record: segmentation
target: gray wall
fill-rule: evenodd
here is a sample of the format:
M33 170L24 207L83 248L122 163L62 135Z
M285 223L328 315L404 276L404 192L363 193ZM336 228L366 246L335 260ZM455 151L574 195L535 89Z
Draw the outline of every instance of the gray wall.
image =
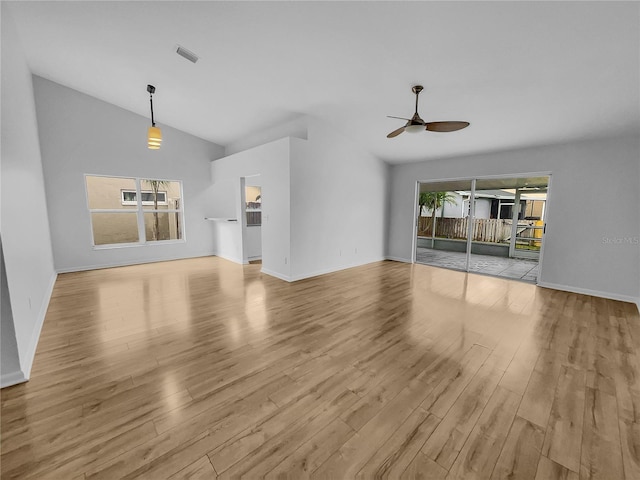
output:
M637 213L640 202L640 190L638 183L640 164L640 137L622 137L551 146L393 166L391 170L391 213L389 225L389 258L409 261L411 257L413 209L416 182L450 178L468 178L476 176L509 175L537 172L552 172L552 179L546 214L547 227L540 284L580 292L637 302L640 282L640 249L637 242L640 235L640 221Z
M223 155L222 147L158 123L163 133L163 144L160 150L148 150L146 143L146 133L150 123L149 119L34 75L35 95L55 267L59 272L208 255L214 254L214 242L211 222L206 221L212 200L209 162ZM85 192L84 174L94 174L178 180L183 182L185 221L185 243L161 244L110 249L94 249ZM146 99L146 93L142 84L141 95Z
M28 379L40 331L56 275L54 268L48 219L31 74L25 58L17 31L5 4L1 3L1 22L1 103L2 109L1 158L1 226L8 292L10 299L16 343L21 369L13 372L5 371L5 356L11 352L2 351L2 384L7 385L8 374L12 382ZM3 335L11 333L8 325L3 330ZM6 321L3 311L2 323Z

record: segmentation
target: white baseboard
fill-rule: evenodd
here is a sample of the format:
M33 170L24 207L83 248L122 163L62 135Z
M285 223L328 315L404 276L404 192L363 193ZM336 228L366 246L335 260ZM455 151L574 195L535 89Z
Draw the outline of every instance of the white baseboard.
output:
M262 266L261 272L279 279L287 282L291 282L292 281L290 277L281 274L277 272L272 271L263 267Z
M244 263L242 259L220 254L213 255L223 259L242 265L244 265Z
M0 375L0 388L3 388L26 382L28 380L25 376L23 372L20 370L18 371Z
M608 292L599 291L564 285L541 281L536 284L541 287L593 296L627 302L636 304L640 313L640 297L636 297ZM392 256L386 256L386 259L389 260L408 263L412 263L410 259Z
M638 305L640 310L640 300L639 298L626 295L622 295L610 292L599 291L564 285L541 281L536 284L541 287L564 291L598 297L632 303Z
M108 268L113 268L136 265L179 260L185 259L207 257L216 255L212 252L206 252L186 256L182 255L174 257L162 257L138 260L140 259L121 262L104 264L97 264L69 267L57 268L56 271L58 274L63 273L70 273L84 271L96 270Z
M386 256L385 259L388 260L406 263L412 263L411 259L408 259L400 257L390 256Z
M307 273L300 274L292 276L290 281L294 282L305 279L319 276L361 266L385 260L384 256L379 258L367 260L360 262L339 266L335 267L331 267Z
M57 273L54 273L51 278L46 292L42 301L34 329L32 333L28 349L26 354L20 362L21 366L21 372L26 381L30 378L30 374L35 356L37 346L48 308L57 277Z
M276 272L264 268L260 271L266 274L291 283L297 281L339 271L344 270L385 260L382 258L378 259L374 259L360 263L355 263L337 267L332 267L308 273L291 276L286 276Z

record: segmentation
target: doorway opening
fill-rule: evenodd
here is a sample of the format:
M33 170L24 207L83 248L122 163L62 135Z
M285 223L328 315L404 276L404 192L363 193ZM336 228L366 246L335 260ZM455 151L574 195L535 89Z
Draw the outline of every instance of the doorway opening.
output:
M244 226L244 231L246 255L247 262L251 264L262 264L262 190L261 186L260 175L245 178L243 213L245 217Z
M419 263L471 272L480 273L536 283L539 277L539 264L544 241L545 220L550 176L537 174L532 176L479 178L431 182L419 182L417 190L415 261Z

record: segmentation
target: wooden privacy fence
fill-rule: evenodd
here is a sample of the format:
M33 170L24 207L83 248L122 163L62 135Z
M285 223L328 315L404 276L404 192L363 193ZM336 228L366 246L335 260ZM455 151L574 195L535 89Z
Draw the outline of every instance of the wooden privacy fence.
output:
M500 243L510 238L511 232L512 221L503 219L476 219L473 226L473 241ZM468 228L468 218L440 218L436 217L435 221L436 225L435 237L457 239L466 239ZM418 236L432 237L432 217L420 217L418 225Z

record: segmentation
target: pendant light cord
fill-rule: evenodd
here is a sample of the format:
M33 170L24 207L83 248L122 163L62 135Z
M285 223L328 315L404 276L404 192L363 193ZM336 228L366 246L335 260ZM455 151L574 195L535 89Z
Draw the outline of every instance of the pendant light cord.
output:
M154 115L153 108L153 104L152 95L150 92L150 101L151 113L152 127L155 127Z

